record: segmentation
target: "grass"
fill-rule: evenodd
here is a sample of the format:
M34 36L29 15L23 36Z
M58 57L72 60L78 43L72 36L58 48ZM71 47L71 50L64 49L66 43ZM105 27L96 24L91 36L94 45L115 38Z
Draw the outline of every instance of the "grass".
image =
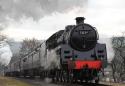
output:
M125 86L125 84L120 83L116 83L106 82L102 82L100 83L105 84L109 86Z
M17 80L14 80L16 79L6 77L0 76L0 86L33 86L29 84L28 83Z
M113 83L109 85L116 86L125 86L125 84L117 83Z

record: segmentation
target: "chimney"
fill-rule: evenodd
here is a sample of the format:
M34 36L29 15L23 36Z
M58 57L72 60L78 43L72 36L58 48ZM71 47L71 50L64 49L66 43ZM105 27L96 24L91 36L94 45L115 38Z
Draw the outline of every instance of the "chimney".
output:
M76 17L76 25L81 24L83 24L85 19L84 17Z

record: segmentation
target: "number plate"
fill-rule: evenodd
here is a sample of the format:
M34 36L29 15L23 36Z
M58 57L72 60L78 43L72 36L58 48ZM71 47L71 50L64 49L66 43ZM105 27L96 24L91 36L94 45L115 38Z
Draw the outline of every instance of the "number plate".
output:
M80 36L81 35L85 35L89 33L89 31L86 31L83 30L79 31Z

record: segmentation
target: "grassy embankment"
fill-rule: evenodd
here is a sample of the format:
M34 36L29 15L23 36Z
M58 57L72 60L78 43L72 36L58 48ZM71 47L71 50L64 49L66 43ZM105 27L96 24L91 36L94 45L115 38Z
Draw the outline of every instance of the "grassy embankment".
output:
M0 76L0 86L32 86L30 85L29 84L15 79L6 77Z

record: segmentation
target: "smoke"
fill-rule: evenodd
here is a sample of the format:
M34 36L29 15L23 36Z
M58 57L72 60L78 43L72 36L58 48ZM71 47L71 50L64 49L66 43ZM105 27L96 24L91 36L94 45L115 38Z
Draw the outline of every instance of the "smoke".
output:
M58 57L55 50L54 49L52 50L48 50L47 51L45 42L43 42L40 49L42 50L40 50L41 52L41 58L42 56L41 61L41 66L42 64L44 68L47 69L59 68L60 61L60 57Z
M12 53L8 44L9 43L4 42L6 41L1 41L0 44L0 63L4 65L7 65L9 62L12 56Z
M37 20L44 16L49 15L56 12L60 12L61 13L69 11L74 8L81 7L81 8L85 7L88 1L89 0L0 0L0 22L4 22L3 21L5 22L9 19L7 18L11 18L17 20L18 20L24 16L27 17L31 17L35 20Z
M77 16L75 15L74 17L72 13L73 13L72 11L77 9L77 13L74 14L83 13L83 10L84 12L88 4L88 0L0 0L0 30L3 30L5 34L17 40L19 39L23 40L22 39L30 37L31 38L36 37L34 38L38 37L42 39L41 37L46 38L42 36L45 36L43 35L39 35L41 34L40 31L42 30L44 34L45 32L46 33L48 38L50 35L48 32L47 34L48 30L44 31L46 30L44 28L48 29L49 28L51 27L51 29L56 29L54 26L55 24L55 26L59 24L63 24L65 19L69 17L70 17L69 21L71 18L70 16L72 16L72 19L73 19ZM56 23L52 23L62 19L63 22ZM49 32L51 33L55 32L54 30L53 32ZM67 14L71 13L68 15ZM68 16L66 17L66 15ZM57 17L58 15L58 19ZM52 24L53 26L51 26ZM59 29L61 29L60 27ZM49 36L48 35L49 34Z
M50 78L46 78L43 80L47 83L51 83L52 81L52 79Z
M113 60L112 59L114 58L114 51L112 46L112 42L111 41L113 40L105 35L101 35L99 41L97 42L101 43L105 43L106 44L107 54L108 60L109 62Z
M60 57L58 57L55 50L49 50L51 51L47 51L46 63L45 68L46 69L50 69L59 68L60 64Z

